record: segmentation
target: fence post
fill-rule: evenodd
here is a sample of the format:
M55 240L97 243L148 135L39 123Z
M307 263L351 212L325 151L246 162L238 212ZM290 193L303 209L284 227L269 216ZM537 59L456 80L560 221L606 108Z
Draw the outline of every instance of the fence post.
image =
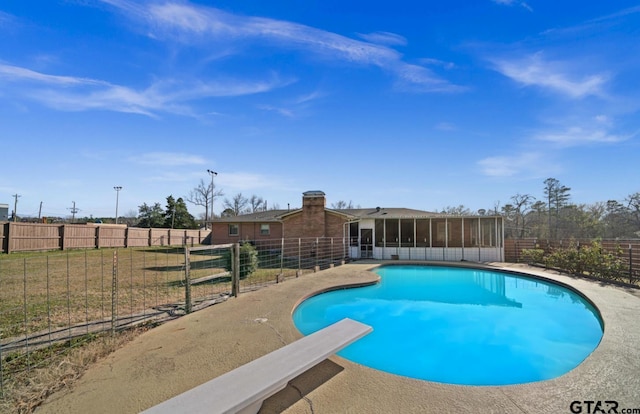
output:
M240 271L240 247L239 243L234 243L232 249L232 296L237 297L239 293Z
M23 260L23 305L24 317L25 339L26 362L27 364L27 372L30 372L31 366L30 354L29 349L29 330L28 321L29 323L28 314L27 291L27 260L25 257Z
M6 250L7 254L11 253L13 249L12 250L13 245L12 234L12 230L11 230L13 225L12 222L7 223L5 239L6 237Z
M191 288L190 267L190 254L188 246L187 247L185 243L185 249L184 247L185 255L185 311L187 315L192 312Z
M280 275L284 275L284 256L285 240L283 237L281 240L280 260Z
M111 326L112 336L115 336L116 331L117 317L118 288L118 278L117 280L118 272L118 264L117 249L113 252L112 273L112 293Z
M330 267L332 267L335 265L334 258L334 239L332 236L330 239L330 244L331 246L330 251L331 249L330 256Z
M629 283L633 284L633 262L632 249L632 245L630 242L629 245Z
M296 273L296 277L300 277L299 276L301 272L301 238L298 238L298 256L297 254L298 260L298 269Z
M319 261L318 263L319 257L319 248L320 248L319 244L319 240L317 237L314 242L315 263L314 268L314 272L318 272L320 270L319 267Z
M65 249L65 224L64 224L59 227L60 246L60 249L64 251Z
M3 371L2 360L2 350L0 346L0 398L4 398L4 390L3 381L4 383L3 375L4 369ZM0 338L1 340L1 336Z

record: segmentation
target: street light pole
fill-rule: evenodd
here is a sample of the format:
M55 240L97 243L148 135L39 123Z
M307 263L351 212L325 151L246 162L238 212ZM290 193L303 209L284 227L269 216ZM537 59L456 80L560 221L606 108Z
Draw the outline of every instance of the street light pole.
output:
M214 215L213 207L214 195L214 178L217 174L218 173L207 168L207 172L211 175L211 213L210 217L211 225L211 230L213 230L212 224ZM206 227L206 222L205 225Z
M118 211L119 197L119 193L122 188L121 186L115 186L113 187L116 192L116 203L115 220L115 224L118 224Z

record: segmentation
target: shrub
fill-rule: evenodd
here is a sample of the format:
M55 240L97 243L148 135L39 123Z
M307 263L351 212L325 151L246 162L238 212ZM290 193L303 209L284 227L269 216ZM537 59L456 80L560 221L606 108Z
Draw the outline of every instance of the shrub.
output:
M542 249L523 249L522 256L530 263L543 263L548 267L558 269L574 275L578 275L582 274L600 278L616 280L622 280L625 275L626 263L623 257L623 250L618 246L615 252L608 252L603 249L600 241L594 241L589 245L581 245L573 241L565 248L557 248L546 254Z
M623 251L618 245L615 252L608 252L603 250L600 242L595 241L590 245L585 247L581 250L584 269L584 273L597 277L608 279L621 280L624 275L626 264L622 257Z
M244 242L240 244L239 273L239 277L242 279L247 277L254 273L258 268L258 253L256 248L249 242ZM233 267L231 250L226 255L226 267L228 271L232 271Z
M544 259L545 251L542 249L534 248L536 249L523 249L521 252L521 259L529 264L540 264L544 263Z

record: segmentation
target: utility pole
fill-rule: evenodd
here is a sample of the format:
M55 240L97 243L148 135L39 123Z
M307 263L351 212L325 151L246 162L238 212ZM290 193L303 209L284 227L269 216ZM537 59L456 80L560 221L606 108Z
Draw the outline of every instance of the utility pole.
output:
M211 230L213 230L213 222L214 212L213 208L214 196L214 177L217 176L217 172L207 169L207 172L210 174L211 178L211 213L210 217L211 225ZM206 227L206 222L205 225Z
M76 202L74 201L72 201L73 205L69 210L72 212L72 223L76 222L75 221L75 214L80 211L78 210L80 209L76 208Z
M22 196L18 194L14 194L13 196L14 198L14 202L13 221L16 222L17 220L17 206L18 198Z
M38 217L38 218L40 222L42 209L43 202L41 201L40 203Z
M115 220L115 224L118 224L118 212L119 194L120 190L122 190L122 186L115 186L113 187L116 192L116 203Z

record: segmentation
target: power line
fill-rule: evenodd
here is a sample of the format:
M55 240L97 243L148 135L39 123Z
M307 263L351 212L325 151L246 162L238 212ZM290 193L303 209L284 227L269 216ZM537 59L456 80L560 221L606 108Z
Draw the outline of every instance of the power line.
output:
M81 210L77 208L76 207L76 202L72 200L73 206L69 208L72 214L72 224L75 220L75 214L79 212Z

